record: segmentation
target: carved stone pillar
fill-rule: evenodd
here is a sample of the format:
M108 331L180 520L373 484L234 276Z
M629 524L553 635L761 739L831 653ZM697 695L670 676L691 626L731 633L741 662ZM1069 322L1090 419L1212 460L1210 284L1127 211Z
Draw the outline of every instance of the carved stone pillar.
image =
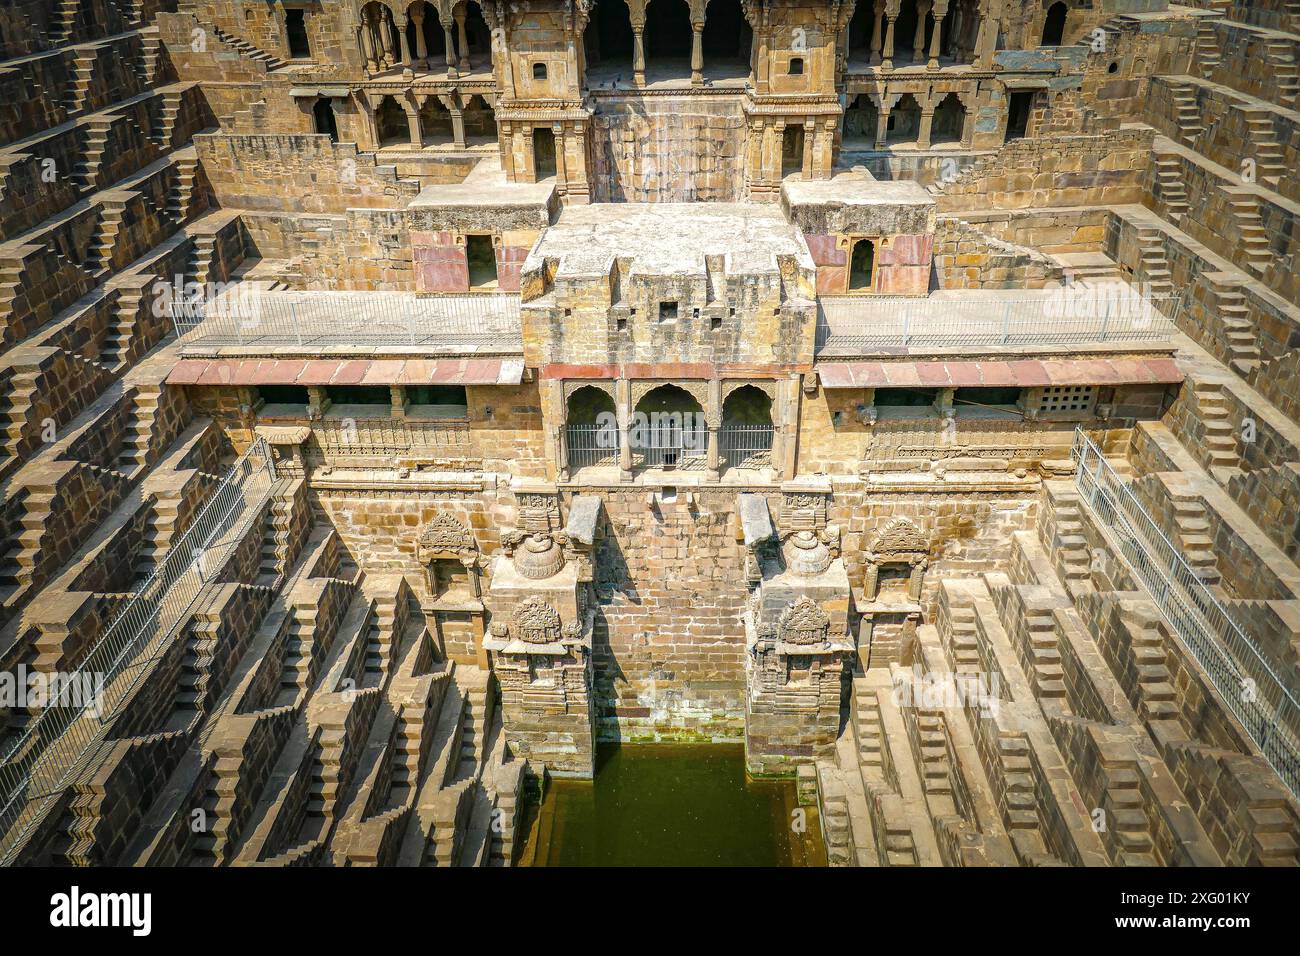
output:
M458 78L458 72L456 62L454 38L452 25L444 23L443 26L445 37L445 54L448 78L453 79Z
M631 391L630 382L625 379L621 379L616 382L616 406L619 428L619 458L620 480L630 482L632 478L632 455L630 442L631 412Z
M703 85L702 70L702 34L704 26L704 22L692 22L691 83L693 87L698 87Z
M634 34L633 77L633 84L639 88L644 87L646 82L645 70L644 35L644 20L640 23L633 22L632 26Z
M873 30L870 45L870 52L869 65L877 65L881 64L882 31L881 26L885 13L885 5L884 0L877 0L873 10Z
M407 31L407 23L405 22L399 27L399 39L401 58L401 63L409 68L412 64L412 60Z
M878 109L878 120L876 133L875 150L883 149L886 141L888 129L888 119L891 106L886 104L885 100L882 96Z
M886 70L893 70L893 61L895 38L895 27L896 15L890 15L887 11L886 15L887 23L882 63L882 68Z
M708 381L706 414L707 434L706 465L710 478L718 479L720 467L719 454L719 434L722 402L721 391L721 379L713 378Z
M466 17L465 8L461 7L454 15L459 43L459 54L458 67L461 72L470 73L471 64L469 56L466 26Z
M455 108L450 109L454 145L461 150L466 147L466 139L463 109Z
M931 107L922 109L918 134L917 149L929 149L931 144L932 124L934 113L934 109Z
M917 23L912 44L912 63L919 63L925 55L925 32L926 18L931 4L925 0L916 0Z
M407 115L409 133L412 146L420 149L423 145L419 114L417 109L407 103L403 103L403 107Z
M365 19L358 27L358 40L367 72L372 73L378 72L379 66L369 19Z
M416 8L411 15L411 20L415 28L416 46L415 55L417 60L423 68L428 68L428 52L423 29L424 13L422 8Z
M396 65L396 52L393 46L392 37L391 20L382 14L377 17L376 27L379 33L384 59L384 66L388 68Z
M939 67L938 59L941 49L941 38L943 22L948 10L948 0L935 0L933 13L934 25L931 37L929 56L926 69L935 70Z

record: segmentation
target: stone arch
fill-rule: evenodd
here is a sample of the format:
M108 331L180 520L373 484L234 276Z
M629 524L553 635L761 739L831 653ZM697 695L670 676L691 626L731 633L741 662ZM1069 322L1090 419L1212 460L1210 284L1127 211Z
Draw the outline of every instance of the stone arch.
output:
M463 108L463 117L466 141L470 145L479 145L496 142L498 134L494 108L482 94L474 94L468 98Z
M588 68L596 67L603 72L625 73L630 81L633 68L635 40L631 17L631 10L626 0L598 0L584 32L584 54Z
M931 131L931 145L956 145L961 143L967 115L966 106L957 92L950 92L946 94L938 94L940 98L934 110Z
M453 5L451 13L456 26L453 32L454 48L462 69L467 71L474 66L491 67L491 57L492 35L481 5L475 0L461 0Z
M862 146L874 145L879 125L879 112L876 98L874 94L863 93L856 96L845 111L843 123L843 141L846 145L851 144Z
M572 390L567 390L565 405L567 424L595 425L602 413L615 414L615 402L612 393L601 385L590 383L576 383Z
M724 399L722 407L722 424L772 425L772 397L756 385L745 383L731 389Z
M748 66L752 33L744 14L740 0L709 0L705 13L705 18L702 36L702 49L705 68L724 62L744 61Z
M417 560L424 566L429 593L436 599L446 594L463 589L476 600L481 597L481 585L478 574L480 550L472 532L460 520L450 513L440 513L424 525L417 540Z
M899 95L899 99L890 111L886 135L886 143L903 143L916 141L919 135L922 109L917 96L910 92Z
M704 466L707 441L704 408L707 402L707 387L704 382L694 383L634 383L634 387L649 385L635 402L634 417L629 429L629 440L635 461L649 468L700 468Z
M438 7L427 0L415 0L406 9L407 22L406 27L408 49L412 58L430 65L429 61L440 64L446 57L446 35Z
M646 24L644 34L645 57L647 68L656 67L658 72L669 71L673 77L690 75L690 61L693 38L693 29L691 25L691 8L686 0L649 0L646 9Z
M907 595L911 601L920 601L923 575L929 560L929 541L924 532L912 520L900 516L889 521L876 535L863 555L865 564L864 592L868 601L873 601L879 596L883 569L901 568L907 578Z
M433 145L446 145L454 143L454 130L451 111L443 97L436 95L428 95L420 107L419 116L421 132L425 143Z
M1064 35L1069 12L1068 5L1062 0L1057 0L1047 8L1044 18L1040 46L1058 46L1064 42Z
M393 95L385 95L374 112L379 146L392 145L397 143L408 144L410 139L410 129L405 110Z
M848 53L850 60L865 59L869 54L870 45L876 28L877 15L874 0L858 0L848 27Z
M392 68L400 63L401 40L392 9L381 0L369 0L360 10L358 31L363 59L371 72L378 72Z

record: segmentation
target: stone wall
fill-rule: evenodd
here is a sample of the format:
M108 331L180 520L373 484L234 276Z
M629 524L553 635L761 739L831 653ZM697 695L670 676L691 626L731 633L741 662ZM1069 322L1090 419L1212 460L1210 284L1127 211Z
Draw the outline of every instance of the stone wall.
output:
M743 196L742 158L746 132L739 96L692 97L655 96L629 100L601 96L591 124L592 202L642 202L737 201Z

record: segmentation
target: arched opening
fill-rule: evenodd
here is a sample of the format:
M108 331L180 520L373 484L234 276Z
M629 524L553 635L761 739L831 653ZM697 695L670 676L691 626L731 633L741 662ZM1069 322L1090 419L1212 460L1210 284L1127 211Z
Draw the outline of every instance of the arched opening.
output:
M774 431L771 414L772 402L767 394L755 386L745 385L730 393L724 402L721 427L719 433L719 455L721 464L731 467L757 468L770 467Z
M496 252L491 235L467 235L466 240L466 253L470 288L480 289L495 288L498 282Z
M446 46L446 36L436 8L425 0L418 0L407 9L408 20L406 30L409 49L412 57L427 67L437 67L445 64Z
M567 462L570 469L592 466L617 466L619 450L619 431L614 402L607 391L589 385L578 388L569 396L566 409L566 430Z
M706 18L702 36L703 71L705 76L715 80L720 79L746 78L749 74L752 39L752 32L742 10L740 0L711 0L706 9Z
M860 239L854 242L851 254L848 281L848 292L868 292L874 289L875 243L872 239Z
M556 142L553 130L549 127L536 127L533 133L534 161L535 179L539 181L557 175L557 163Z
M782 159L781 172L782 178L789 175L802 173L803 167L805 140L805 132L802 124L792 124L785 127L782 138Z
M479 4L473 0L468 0L457 5L455 9L456 27L454 34L455 51L460 62L470 68L491 69L491 34ZM464 48L462 48L462 33L460 22L462 12L464 21L463 34Z
M313 119L315 133L328 135L332 142L337 142L339 137L335 115L329 98L322 97L317 99L313 107Z
M380 146L409 144L410 136L410 129L405 111L392 96L385 96L376 112L376 121Z
M918 138L921 114L921 110L918 102L913 94L905 93L890 111L888 120L886 142L891 144L915 142Z
M584 50L587 67L587 82L590 87L613 85L620 80L631 83L635 40L631 24L629 9L625 0L598 0L584 35Z
M918 13L916 0L904 0L900 7L898 16L895 22L895 55L894 60L896 64L904 60L909 60L914 63L918 61L917 51L913 50L917 42ZM922 31L919 48L920 62L925 61L925 37Z
M868 149L874 148L875 140L877 134L879 113L874 102L868 94L859 94L846 110L843 123L843 146L847 148Z
M451 113L438 95L429 95L421 106L419 117L423 143L427 145L450 145L454 143L454 132Z
M965 64L974 62L980 22L979 4L978 0L955 0L950 6L944 20L941 37L942 55L951 58L958 63Z
M400 40L391 9L384 4L373 0L363 7L361 13L361 42L368 69L373 73L392 68L400 62Z
M1042 35L1041 46L1057 46L1063 43L1064 34L1068 10L1067 4L1059 0L1048 8L1044 22Z
M849 26L848 57L850 61L866 61L870 54L870 45L873 35L876 16L874 4L871 0L859 0L855 7Z
M690 8L685 0L651 0L647 7L644 37L647 75L647 82L662 79L673 79L690 76L690 61L693 38L693 32L690 22ZM653 71L654 77L648 76Z
M290 58L311 58L310 43L305 22L305 11L299 8L290 8L285 10L285 26Z
M494 110L481 95L476 94L466 103L463 112L463 118L467 146L495 144L498 136Z
M960 145L967 111L956 93L948 93L936 108L933 116L931 132L931 145Z
M650 391L637 404L629 435L634 465L639 464L649 468L698 468L704 465L707 448L707 430L701 406L689 392L675 385L665 384Z

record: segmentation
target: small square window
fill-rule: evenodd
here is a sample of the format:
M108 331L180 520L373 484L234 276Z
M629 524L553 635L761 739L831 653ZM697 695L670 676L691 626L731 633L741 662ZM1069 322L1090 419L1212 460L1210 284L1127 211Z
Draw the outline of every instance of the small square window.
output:
M616 329L619 331L625 331L627 327L627 319L621 316L616 319Z
M711 329L718 330L722 327L722 317L718 315L711 316Z
M671 302L660 302L659 307L659 320L662 322L668 322L675 321L678 316L678 304L675 300Z
M548 75L546 62L535 62L532 67L533 77L536 80L546 80Z
M800 57L793 57L789 63L789 75L795 76L804 74L804 60Z

